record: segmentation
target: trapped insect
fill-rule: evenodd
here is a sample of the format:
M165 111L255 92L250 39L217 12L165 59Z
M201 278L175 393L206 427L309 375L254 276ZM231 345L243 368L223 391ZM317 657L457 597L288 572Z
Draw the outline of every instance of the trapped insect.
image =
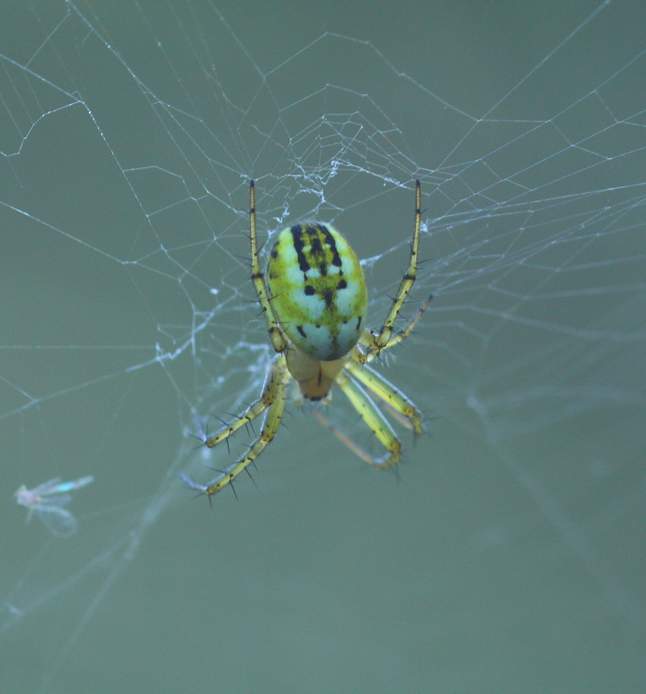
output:
M201 484L182 474L182 479L192 488L211 497L231 483L256 460L278 431L285 406L287 385L293 378L305 400L327 402L333 384L340 389L385 450L384 456L374 458L341 433L333 430L339 439L364 460L382 469L396 465L400 461L401 444L390 424L374 402L372 395L385 403L387 411L417 434L422 432L421 413L407 396L368 365L383 352L399 344L409 336L432 300L430 296L405 326L397 331L394 325L416 279L421 225L421 184L416 180L414 224L408 265L380 330L367 330L364 326L367 303L367 289L360 261L344 236L332 226L319 223L302 223L281 230L272 249L265 274L260 268L256 232L256 206L255 185L251 180L249 190L251 276L266 322L270 342L276 352L267 381L259 398L216 434L205 438L204 445L213 448L266 411L266 415L260 434L240 459L228 466L207 484Z
M15 497L18 504L28 509L27 522L31 520L32 516L36 516L47 528L51 533L59 537L69 537L77 531L78 525L76 518L65 507L70 503L72 496L68 493L84 487L95 481L93 476L85 476L76 480L64 482L59 478L51 479L29 490L25 485L21 485L15 493Z

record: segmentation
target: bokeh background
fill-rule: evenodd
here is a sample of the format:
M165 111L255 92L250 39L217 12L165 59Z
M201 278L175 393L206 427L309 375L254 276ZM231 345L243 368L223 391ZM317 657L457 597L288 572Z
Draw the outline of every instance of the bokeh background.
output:
M214 3L207 0L102 2L3 0L0 28L0 206L2 308L0 312L0 692L452 692L457 693L640 692L645 690L644 417L646 138L646 9L641 2ZM256 398L271 357L247 272L247 183L257 179L259 226L266 250L280 228L306 218L332 222L344 231L362 257L370 289L370 324L379 324L406 264L415 178L422 180L425 207L420 276L405 312L409 317L432 290L435 301L413 336L378 367L425 412L427 432L416 444L401 430L406 455L397 475L371 470L297 405L290 405L284 428L248 478L209 503L181 484L180 472L205 482L249 445L245 431L226 449L205 456L195 440ZM80 525L73 538L56 538L12 498L18 485L94 475L68 506ZM379 450L338 393L326 414L339 429L375 454Z

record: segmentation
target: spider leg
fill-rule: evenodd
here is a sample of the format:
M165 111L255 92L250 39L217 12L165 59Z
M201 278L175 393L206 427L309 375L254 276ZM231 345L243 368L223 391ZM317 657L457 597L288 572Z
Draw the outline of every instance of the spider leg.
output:
M361 340L366 350L363 356L364 362L369 361L390 345L391 341L399 335L398 343L412 330L412 325L404 337L399 333L394 333L393 327L401 309L411 290L416 279L419 247L421 220L421 185L417 179L415 188L415 219L408 266L401 280L397 293L394 298L389 312L379 332L369 333Z
M389 349L397 345L407 338L413 331L417 323L428 308L434 296L430 295L418 309L413 317L406 326L392 335L387 345L383 346L383 350Z
M413 331L422 316L430 306L433 296L429 296L418 309L412 319L400 330L391 335L390 342L381 349L381 352L390 349L405 340ZM374 340L374 336L369 330L364 331L359 340L360 349L355 349L353 355L353 360L359 364L365 364L373 360L380 353L372 350L372 345Z
M382 469L390 468L399 462L401 450L401 444L388 422L369 396L359 385L352 382L342 371L337 377L336 382L353 406L381 444L387 450L387 455L380 459L369 457L367 458L357 453L362 459Z
M317 410L314 415L320 425L327 429L344 445L358 457L365 462L371 464L373 463L373 459L371 455L355 442L346 434L338 429L331 423L327 417Z
M345 369L351 374L354 379L362 384L371 392L382 400L396 413L403 416L405 422L418 436L422 431L421 414L417 408L407 396L375 370L366 365L362 365L353 359L345 363Z
M261 400L264 404L263 409L268 408L268 412L259 436L238 461L226 468L220 476L204 487L203 491L210 497L232 483L238 475L245 471L251 465L264 449L273 439L278 431L285 406L285 389L290 377L284 356L280 355L274 362L269 380L262 393Z
M213 435L201 440L205 447L212 448L223 441L226 441L228 446L228 439L237 431L243 427L247 427L252 426L253 420L263 413L267 409L271 403L268 399L267 389L271 383L271 379L258 399L246 408L243 413L236 417L229 423L225 423L225 427Z
M274 314L269 298L265 282L265 278L259 263L256 230L256 208L255 185L251 179L249 193L250 193L249 212L250 234L251 264L251 277L266 320L271 343L275 351L281 353L285 351L287 346L287 340Z

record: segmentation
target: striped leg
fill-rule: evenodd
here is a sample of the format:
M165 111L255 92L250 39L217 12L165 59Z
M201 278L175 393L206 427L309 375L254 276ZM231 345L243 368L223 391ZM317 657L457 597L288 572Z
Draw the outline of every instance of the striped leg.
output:
M388 381L376 371L365 365L361 365L353 360L346 362L345 368L352 376L388 405L394 412L399 413L406 424L416 434L421 434L422 429L421 414L411 400L395 386Z
M268 413L259 436L239 460L225 469L218 477L202 488L202 491L210 497L232 483L238 475L247 469L274 438L279 428L285 405L285 390L290 377L284 356L280 355L273 363L271 375L261 397L264 408L268 408Z
M369 361L376 356L384 349L390 346L393 339L399 335L398 343L411 332L413 326L402 336L403 331L394 334L394 324L411 290L416 279L419 247L421 220L421 184L417 179L415 190L415 220L408 267L403 276L389 312L380 331L367 333L362 342L365 348L362 361Z
M237 417L225 427L215 434L209 437L204 440L204 445L209 448L213 448L220 443L227 440L232 435L241 428L249 424L266 410L271 403L268 399L268 394L265 389L260 397L245 410L242 414Z
M371 458L366 461L383 469L390 468L399 462L401 450L401 445L390 425L366 393L357 385L352 382L342 371L337 377L336 382L363 420L388 453L380 459ZM364 456L359 456L365 460Z
M287 341L283 332L275 317L268 295L264 275L259 264L256 230L256 208L255 185L252 179L250 186L249 218L250 226L251 268L252 272L251 277L260 303L264 312L271 343L276 352L283 353L287 346Z

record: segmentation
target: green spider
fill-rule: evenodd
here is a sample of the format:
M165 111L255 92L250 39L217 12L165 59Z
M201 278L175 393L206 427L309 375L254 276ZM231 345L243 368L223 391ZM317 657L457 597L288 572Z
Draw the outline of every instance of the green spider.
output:
M330 225L315 223L300 224L281 230L271 251L267 267L268 283L260 267L256 233L255 181L250 181L250 231L251 277L266 320L270 341L276 353L267 382L259 398L234 420L217 433L204 440L204 445L213 448L266 411L266 416L260 434L241 458L221 472L217 478L204 485L185 479L191 487L211 497L231 483L254 462L274 437L279 429L285 406L287 385L294 378L303 398L312 402L327 398L334 383L339 387L386 451L383 457L373 458L346 436L330 427L324 417L318 413L319 421L333 430L339 439L364 460L383 469L396 465L400 460L401 442L366 391L384 401L392 415L418 435L422 431L421 414L410 399L367 365L380 353L395 346L408 337L431 301L431 296L402 330L394 331L394 324L416 278L421 219L421 184L416 180L415 197L415 218L409 263L387 316L379 332L363 328L367 304L367 290L362 268L356 254L344 237Z

